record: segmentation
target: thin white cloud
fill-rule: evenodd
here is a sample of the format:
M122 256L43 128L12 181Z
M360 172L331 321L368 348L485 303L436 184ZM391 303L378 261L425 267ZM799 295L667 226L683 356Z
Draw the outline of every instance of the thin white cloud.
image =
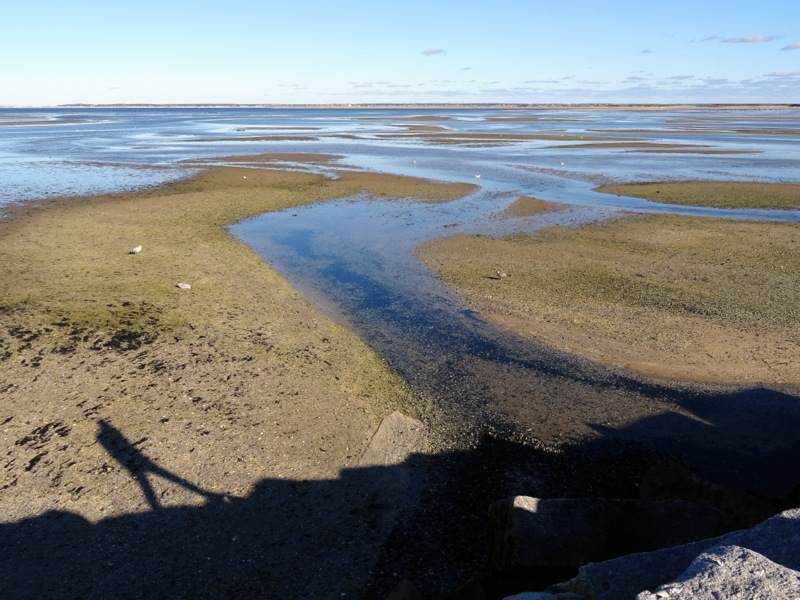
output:
M783 50L791 50L800 49L800 42L799 42L788 45L781 49Z
M752 43L767 42L775 40L775 36L753 35L754 36L741 37L737 37L729 38L722 40L725 43Z
M699 39L695 39L691 40L691 42L696 43L708 42L722 40L723 38L719 36L713 35L715 36L709 36L705 38Z
M780 78L786 77L791 78L800 76L800 71L783 71L779 72L774 72L766 75L769 77L773 77Z
M726 78L716 78L708 77L703 80L706 85L715 86L721 86L728 85L734 82Z
M420 52L424 55L429 56L430 56L446 54L446 51L442 49L438 48L429 48L431 49L426 49Z
M648 49L644 49L639 52L642 54L653 54L654 52L652 50Z
M672 80L685 80L692 79L695 77L692 75L677 75L673 76L667 77L667 79Z

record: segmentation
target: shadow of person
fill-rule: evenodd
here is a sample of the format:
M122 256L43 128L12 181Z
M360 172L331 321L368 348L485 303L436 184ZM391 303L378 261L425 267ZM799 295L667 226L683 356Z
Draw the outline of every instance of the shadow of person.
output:
M0 597L18 600L193 599L317 598L357 600L386 597L400 578L408 578L429 597L441 597L483 569L488 540L487 507L499 499L520 494L548 497L636 497L641 478L663 455L647 453L623 440L587 440L556 452L486 435L467 447L430 454L412 454L398 464L347 467L332 479L267 478L256 481L248 493L234 502L209 501L199 505L172 505L153 510L110 516L95 523L62 508L11 523L0 522ZM159 506L148 477L161 477L214 501L220 497L155 464L109 422L99 421L98 442L135 477L153 508ZM717 468L722 473L734 467L740 455L734 444L721 445ZM652 433L655 425L675 432L675 420L659 423L644 421L632 426L637 439ZM702 442L710 432L684 424L684 430ZM485 585L506 591L505 581L484 580ZM794 472L796 463L779 462L785 476ZM486 598L501 598L510 594L487 593ZM559 577L546 583L566 580L574 574Z
M99 429L97 436L97 440L108 453L115 460L135 478L151 508L155 510L160 509L161 505L149 480L148 475L157 476L181 486L188 490L204 497L209 501L225 501L229 496L205 490L185 479L160 466L147 457L135 446L139 443L131 443L121 432L106 421L102 419L98 421Z

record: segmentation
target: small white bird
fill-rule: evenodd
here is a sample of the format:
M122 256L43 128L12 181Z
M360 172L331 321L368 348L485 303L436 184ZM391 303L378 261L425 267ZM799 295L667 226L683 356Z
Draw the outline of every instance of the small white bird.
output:
M185 289L187 290L192 288L192 286L191 285L186 283L181 282L176 285L179 289Z
M139 254L142 250L142 246L140 245L138 245L131 250L130 249L129 254Z
M480 178L482 176L478 174L475 175L476 178Z
M510 276L507 272L499 270L496 270L497 279L501 280Z

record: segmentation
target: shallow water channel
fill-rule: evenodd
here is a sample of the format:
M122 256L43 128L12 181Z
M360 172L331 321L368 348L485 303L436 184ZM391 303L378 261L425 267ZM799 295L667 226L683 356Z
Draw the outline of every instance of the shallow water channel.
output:
M232 232L250 245L299 290L334 319L359 333L415 390L437 405L449 426L459 430L466 441L488 430L501 437L524 441L633 444L676 456L709 477L778 494L786 488L786 470L800 455L800 445L786 424L800 425L797 389L746 389L646 377L598 364L522 339L485 322L466 310L414 255L414 248L429 238L457 233L500 235L562 223L575 225L607 217L620 209L604 205L576 205L558 213L520 219L500 216L517 195L485 188L472 196L442 205L358 197L262 215L234 226Z

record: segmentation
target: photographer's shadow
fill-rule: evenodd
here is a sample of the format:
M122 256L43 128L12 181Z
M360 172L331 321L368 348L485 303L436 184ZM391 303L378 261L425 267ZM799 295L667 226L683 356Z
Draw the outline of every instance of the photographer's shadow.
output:
M154 462L145 455L118 430L106 421L101 419L98 423L100 429L97 436L98 441L108 453L112 457L134 477L152 510L156 510L162 508L147 475L160 477L184 488L203 497L208 501L222 501L228 499L227 495L208 491L201 488L187 480L165 469Z

